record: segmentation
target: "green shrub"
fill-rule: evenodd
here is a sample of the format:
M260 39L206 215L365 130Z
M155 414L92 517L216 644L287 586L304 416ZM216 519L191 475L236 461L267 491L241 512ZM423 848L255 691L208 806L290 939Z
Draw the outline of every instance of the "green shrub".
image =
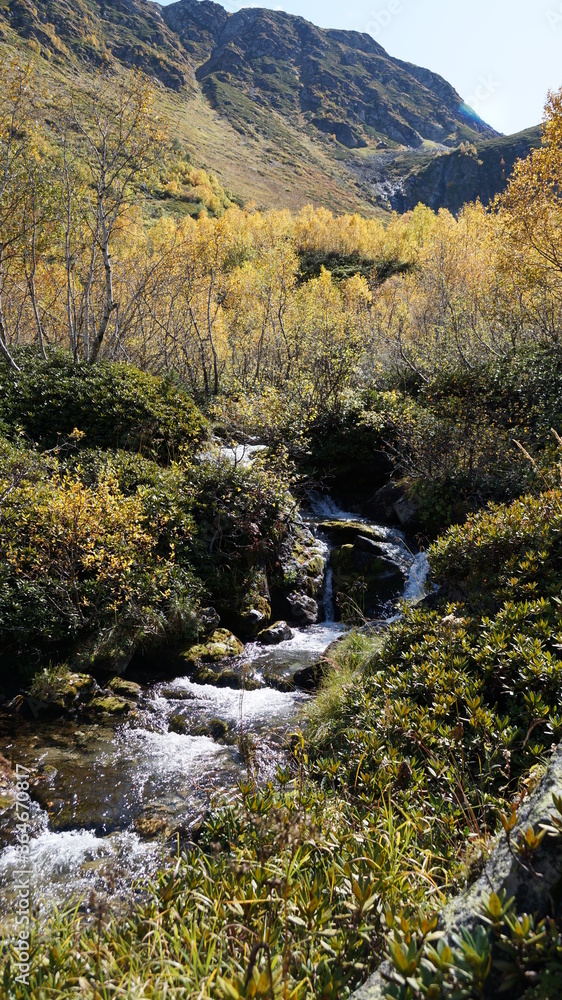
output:
M75 429L82 433L81 445L90 448L121 448L149 456L164 464L197 446L206 434L206 422L193 402L171 379L151 376L123 363L99 362L93 365L75 364L69 354L52 352L46 360L34 351L26 350L17 353L21 372L16 372L5 363L0 363L0 420L13 429L21 428L26 436L42 448L52 448L69 438Z
M10 480L0 477L0 495L4 494L0 523L0 642L4 664L22 655L35 653L38 657L72 652L75 660L114 663L131 655L138 646L150 645L174 634L194 634L198 585L186 569L180 571L169 554L159 554L160 521L148 521L139 495L125 497L109 470L93 486L85 486L75 474L37 465L10 488Z
M562 582L562 490L553 489L535 496L525 496L509 505L490 505L487 510L473 516L462 526L452 526L431 549L431 561L434 578L450 593L467 601L471 608L498 608L504 600L531 600L547 597L556 598Z
M388 369L378 388L350 394L339 400L339 409L316 420L307 430L312 453L299 461L306 469L342 473L336 488L343 490L351 469L360 489L370 476L374 488L377 472L385 471L384 455L393 467L394 477L417 506L419 522L432 537L452 523L458 523L490 501L509 502L521 494L542 490L548 482L553 483L552 470L556 447L551 428L562 429L562 352L556 349L527 348L490 361L440 372L424 383L415 373L394 374ZM515 443L520 442L530 455L531 461Z

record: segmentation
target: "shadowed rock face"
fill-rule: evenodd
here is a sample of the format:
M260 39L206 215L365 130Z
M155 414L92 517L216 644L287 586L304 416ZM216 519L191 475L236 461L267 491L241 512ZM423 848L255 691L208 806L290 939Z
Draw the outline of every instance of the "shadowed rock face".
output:
M435 157L420 169L414 169L395 189L389 200L393 209L402 212L412 209L421 201L434 210L444 207L456 214L465 204L479 198L485 205L505 189L510 174L517 159L524 159L533 149L541 146L541 130L538 126L514 135L491 140L486 139L477 143L475 148L466 151L456 150Z
M515 911L545 916L549 908L549 894L560 884L562 869L562 839L545 837L533 857L533 866L539 877L535 878L517 861L509 847L506 836L502 832L495 849L482 874L474 884L445 908L439 917L439 929L443 931L447 940L464 928L472 932L477 924L483 923L480 914L481 904L494 892L506 891L508 897L515 897ZM512 842L517 842L518 831L525 832L530 825L536 832L540 823L548 823L554 810L552 795L562 793L562 745L554 753L546 773L533 792L518 811L516 828L511 835ZM390 975L392 967L386 961L377 972L353 995L352 1000L384 1000L388 987L382 974ZM492 981L486 995L494 995L494 985Z

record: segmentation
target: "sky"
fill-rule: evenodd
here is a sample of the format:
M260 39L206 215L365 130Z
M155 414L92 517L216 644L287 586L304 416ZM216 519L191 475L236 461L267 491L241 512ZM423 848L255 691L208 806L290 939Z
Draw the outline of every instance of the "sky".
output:
M548 89L562 87L562 0L372 0L262 0L253 3L242 0L222 0L222 5L231 12L250 6L283 10L306 18L319 26L358 30L370 33L391 55L426 67L440 74L454 86L466 103L499 132L512 133L540 123Z

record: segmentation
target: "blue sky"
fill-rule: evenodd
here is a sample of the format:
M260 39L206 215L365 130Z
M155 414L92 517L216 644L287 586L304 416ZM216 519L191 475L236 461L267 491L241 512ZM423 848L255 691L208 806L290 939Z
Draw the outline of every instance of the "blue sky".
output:
M488 122L499 131L509 133L537 124L541 119L547 90L562 87L562 0L448 0L346 0L261 0L257 3L238 0L223 0L223 6L231 12L246 6L280 9L302 16L323 27L345 28L369 32L394 56L425 66L439 73L455 86L462 97Z

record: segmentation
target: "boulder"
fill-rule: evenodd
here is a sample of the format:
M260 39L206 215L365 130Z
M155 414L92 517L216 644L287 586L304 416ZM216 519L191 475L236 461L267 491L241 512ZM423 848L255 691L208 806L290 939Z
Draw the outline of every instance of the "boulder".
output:
M89 700L94 692L99 690L95 679L89 674L61 670L60 673L45 671L35 677L30 691L27 697L27 703L34 716L40 713L58 713L76 709ZM18 699L18 704L13 705L19 711L21 699Z
M314 691L319 687L324 675L325 665L321 660L316 663L311 664L296 671L293 675L293 684L300 689L306 691Z
M242 618L245 626L252 632L254 632L265 626L267 619L266 614L256 608L252 608L248 611L243 613Z
M279 572L276 584L284 597L291 592L301 592L313 598L321 596L327 551L326 544L314 536L312 532L305 523L297 519L281 545L279 553Z
M275 645L293 638L293 632L286 621L279 621L258 633L256 641L264 645Z
M196 720L188 715L184 715L179 712L170 717L168 725L170 732L194 736L205 736L217 741L225 741L229 735L231 728L227 722L219 718L212 718L207 721Z
M418 507L411 501L404 497L402 497L394 503L394 510L399 521L402 527L409 527L416 523L418 514Z
M533 867L538 876L534 876L520 862L516 854L509 847L506 834L501 832L494 850L478 880L445 907L439 918L439 929L449 943L453 934L459 934L462 928L472 932L478 924L484 924L481 914L481 906L492 892L499 893L504 889L508 897L515 897L515 912L545 916L549 909L551 894L555 894L560 883L560 873L562 869L562 838L545 836L533 857ZM518 810L516 827L511 834L511 843L517 843L519 834L524 834L530 826L537 833L541 824L549 824L551 815L555 812L552 793L560 795L562 791L562 745L554 753L545 774L529 797ZM374 975L352 996L352 1000L385 1000L388 988L388 977L393 972L390 963L386 960ZM484 996L495 996L497 991L492 981Z
M364 506L364 512L366 516L374 520L393 525L399 525L400 523L395 507L405 496L398 486L391 482L389 482L376 491L369 501Z
M104 694L103 692L94 696L87 704L88 711L96 714L111 715L123 715L130 711L130 704L124 698L111 694Z
M136 700L142 695L142 686L132 681L126 681L120 677L116 677L111 680L107 686L116 695Z
M368 538L374 542L379 541L384 541L388 534L387 530L358 521L325 520L318 523L319 530L328 535L332 541L338 544L347 543L353 543L356 539L358 535Z
M353 544L347 543L333 549L330 558L333 574L332 578L334 595L360 602L364 614L372 615L382 602L399 593L404 583L404 574L396 563L386 557L380 544L366 536L357 536Z
M249 673L246 667L236 668L232 667L216 668L205 664L201 664L195 674L195 679L197 683L204 685L211 685L217 687L229 687L235 689L254 690L263 687L263 683Z
M306 625L315 624L318 620L319 609L317 601L306 594L292 592L287 597L287 603L290 609L292 617L301 625Z
M226 658L240 655L243 650L243 643L226 629L215 629L206 641L191 646L179 654L181 659L187 666L194 667L199 663L214 663Z
M209 607L207 608L203 608L199 613L199 619L204 629L210 631L218 628L220 624L220 616L214 607Z

